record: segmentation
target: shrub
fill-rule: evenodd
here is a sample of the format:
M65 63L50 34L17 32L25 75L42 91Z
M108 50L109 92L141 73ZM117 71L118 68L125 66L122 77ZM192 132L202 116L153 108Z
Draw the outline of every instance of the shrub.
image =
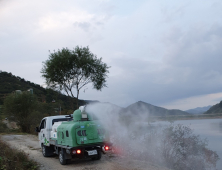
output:
M8 118L16 122L19 127L20 125L21 130L24 132L30 132L30 127L33 123L33 118L32 114L35 110L37 107L37 99L34 95L27 93L24 93L20 94L12 94L6 97L6 98L4 101L4 110L5 116L6 114Z
M31 160L29 160L27 155L22 151L16 150L11 148L4 142L0 140L0 169L5 170L37 170L38 168L37 163Z
M192 133L194 132L188 127L179 124L175 126L171 125L163 130L160 151L164 159L164 163L170 168L177 170L200 169L204 170L207 169L212 169L216 167L216 162L218 161L219 157L216 153L207 148L206 149L207 143L207 141L205 140L200 139L200 137Z
M176 125L171 124L170 126L162 127L156 127L150 126L149 128L141 126L140 127L130 124L130 126L125 129L122 127L118 127L121 133L117 132L113 133L111 138L114 145L116 152L125 156L130 157L134 159L146 161L150 161L157 164L167 167L174 170L197 170L195 169L207 170L216 169L216 164L219 159L217 153L207 148L207 140L202 140L199 136L194 134L192 130L188 126Z
M5 125L0 119L0 133L5 133L6 131L6 134L9 130L7 126L6 127L6 123Z

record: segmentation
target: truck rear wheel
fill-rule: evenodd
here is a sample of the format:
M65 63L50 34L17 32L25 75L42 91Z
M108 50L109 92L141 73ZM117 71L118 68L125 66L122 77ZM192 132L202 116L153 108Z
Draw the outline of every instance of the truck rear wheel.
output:
M42 153L44 157L48 157L53 155L53 151L52 147L49 147L42 144Z
M92 158L92 160L100 160L101 158L101 150L99 148L97 151L97 154L98 152L97 156Z
M63 165L67 164L67 160L66 160L64 155L62 151L60 151L59 154L59 160L61 165Z

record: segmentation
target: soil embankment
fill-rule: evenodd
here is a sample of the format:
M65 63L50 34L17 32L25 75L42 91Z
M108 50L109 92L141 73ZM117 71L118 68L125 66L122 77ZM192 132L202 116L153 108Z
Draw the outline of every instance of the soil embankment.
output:
M57 156L46 158L42 156L41 150L38 144L38 140L37 136L31 135L3 135L2 134L1 139L5 141L12 147L22 150L29 155L30 158L34 160L39 164L40 170L67 170L71 169L80 170L168 170L167 168L156 166L158 165L153 165L152 163L141 161L135 160L131 160L121 157L118 156L112 153L107 154L103 155L102 156L101 160L96 161L88 160L72 160L72 162L67 165L64 166L60 165L59 161L58 160L58 156Z

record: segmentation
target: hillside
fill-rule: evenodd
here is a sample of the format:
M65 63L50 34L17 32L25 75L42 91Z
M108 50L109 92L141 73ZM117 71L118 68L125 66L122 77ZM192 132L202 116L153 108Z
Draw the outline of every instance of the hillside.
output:
M73 106L75 110L76 104L75 102L72 106L71 102L72 98L51 89L47 89L42 87L39 85L26 80L23 78L16 76L11 73L4 72L0 72L0 105L2 105L5 97L13 92L13 91L17 90L26 91L31 88L33 89L33 93L37 96L39 101L41 102L48 103L52 103L52 101L56 101L57 102L64 107L61 108L64 109L69 110L69 109L73 110ZM85 103L85 101L83 100L79 100L79 105L84 105Z
M0 105L2 105L5 97L10 94L14 91L17 90L26 91L31 88L32 88L35 95L37 95L39 101L41 102L48 103L52 103L52 101L56 101L62 108L62 110L72 110L76 109L76 103L72 104L71 103L72 98L51 89L47 89L42 87L39 85L26 80L23 78L13 75L10 73L4 72L0 72ZM106 108L112 108L112 112L127 113L127 115L139 115L158 116L163 117L171 115L189 115L189 113L180 110L174 109L170 110L160 107L156 106L140 101L139 101L125 108L122 108L118 106L114 105L110 103L102 104L104 108L104 110L109 110ZM84 105L87 103L99 103L98 101L84 100L79 100L79 105Z
M212 106L209 110L208 110L203 114L217 114L222 113L222 100L221 102L217 104Z
M206 106L204 107L199 107L192 109L186 110L185 112L193 114L201 114L209 110L212 106Z
M122 110L122 112L124 112L133 115L142 115L157 116L161 116L178 115L189 115L189 113L180 110L174 109L170 110L160 107L152 105L151 104L140 101L139 101L135 103L134 103Z

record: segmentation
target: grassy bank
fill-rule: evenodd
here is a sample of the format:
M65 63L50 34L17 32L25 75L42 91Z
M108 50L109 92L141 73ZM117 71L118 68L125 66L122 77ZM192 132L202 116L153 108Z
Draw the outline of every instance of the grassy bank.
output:
M29 160L27 154L26 154L22 151L15 149L10 148L8 144L4 142L0 139L0 169L3 170L37 170L38 168L37 163L31 160ZM0 132L1 134L18 133L18 132L19 131L15 130L8 129L6 125L0 121Z
M10 148L6 143L0 140L0 169L3 170L37 170L38 168L37 163L31 160L29 160L27 154L26 154L22 151L21 151L14 149Z

